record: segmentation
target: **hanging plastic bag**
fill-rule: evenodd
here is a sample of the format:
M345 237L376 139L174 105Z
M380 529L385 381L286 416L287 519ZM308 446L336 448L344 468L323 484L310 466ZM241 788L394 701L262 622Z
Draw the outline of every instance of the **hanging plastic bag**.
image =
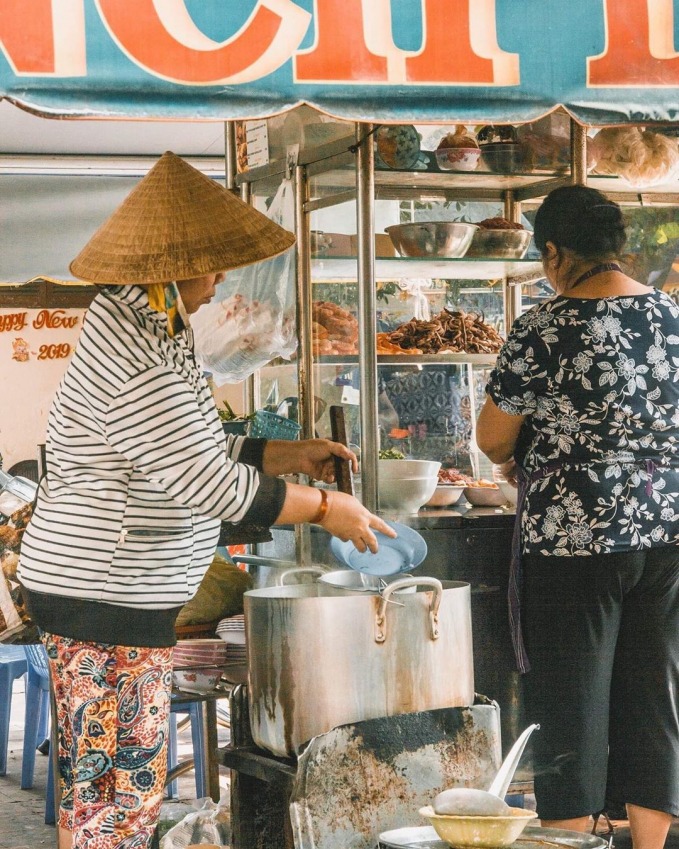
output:
M161 849L187 849L195 845L213 846L218 847L229 847L231 840L230 818L227 801L224 805L217 804L208 798L204 800L197 800L202 805L199 809L189 813L178 823L167 832L160 842Z
M296 349L295 306L295 292L296 284L294 251L288 250L283 254L266 261L228 272L226 279L217 289L217 294L211 303L200 310L190 319L194 331L196 352L206 370L211 372L217 385L240 382L276 357L290 358ZM267 213L270 218L288 230L294 229L294 189L291 180L284 180L273 199Z

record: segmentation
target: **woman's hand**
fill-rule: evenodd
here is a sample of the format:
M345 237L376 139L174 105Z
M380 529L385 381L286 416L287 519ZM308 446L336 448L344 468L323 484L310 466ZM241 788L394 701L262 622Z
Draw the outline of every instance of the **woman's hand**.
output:
M503 476L506 481L515 487L518 487L517 472L517 466L516 462L513 458L497 466L499 473Z
M396 537L396 533L382 519L371 513L353 496L344 493L332 491L328 493L328 509L320 525L330 533L344 541L350 540L360 552L364 552L368 549L375 554L378 549L378 543L373 531L377 530L390 537Z
M356 455L344 445L325 439L311 439L300 441L269 440L265 447L263 458L263 470L266 474L279 475L298 473L304 474L316 480L332 483L335 479L334 457L339 457L351 463L352 471L356 472L358 468Z
M378 546L374 531L379 531L390 537L395 537L396 533L381 519L365 508L358 499L345 493L324 490L323 494L316 488L287 482L285 500L275 525L316 522L331 534L345 541L351 540L360 552L368 550L376 553ZM320 510L325 496L327 499L327 508L324 513ZM322 518L317 519L320 513Z

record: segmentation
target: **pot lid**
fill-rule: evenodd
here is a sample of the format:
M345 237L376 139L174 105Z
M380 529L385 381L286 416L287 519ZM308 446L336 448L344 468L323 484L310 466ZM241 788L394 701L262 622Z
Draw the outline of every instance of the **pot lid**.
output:
M383 576L395 575L407 571L420 565L427 555L427 544L419 533L406 525L387 520L388 525L397 532L397 538L391 538L379 532L375 532L379 547L378 552L374 554L370 551L360 552L351 541L343 541L333 536L330 549L340 562L359 572L370 575Z

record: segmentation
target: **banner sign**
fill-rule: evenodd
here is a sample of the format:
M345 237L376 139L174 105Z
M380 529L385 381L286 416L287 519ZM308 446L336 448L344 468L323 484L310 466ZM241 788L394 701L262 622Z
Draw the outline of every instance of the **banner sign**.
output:
M379 122L519 122L537 118L561 103L582 123L674 122L679 110L679 53L675 50L678 0L331 0L1 0L0 5L0 96L44 114L118 118L122 117L220 120L269 116L303 102L342 119Z

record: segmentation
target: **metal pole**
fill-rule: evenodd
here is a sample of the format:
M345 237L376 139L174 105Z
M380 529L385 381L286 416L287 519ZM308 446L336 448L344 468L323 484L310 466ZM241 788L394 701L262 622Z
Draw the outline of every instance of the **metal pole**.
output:
M357 197L357 226L358 244L357 251L359 300L358 311L360 350L359 363L362 502L373 513L377 508L378 429L376 333L376 305L374 227L374 150L370 124L356 124L357 157L356 181Z
M571 178L573 184L585 185L587 181L587 129L571 118L570 124L571 128Z
M257 398L256 386L259 382L254 375L250 375L245 381L243 385L243 403L246 414L250 414L258 408L259 404L259 398ZM242 182L240 190L241 198L244 202L249 204L251 200L251 184L248 182Z
M505 333L508 334L515 320L520 316L521 312L522 290L520 285L512 286L509 285L506 277L503 282L505 317L506 324ZM510 221L520 223L521 219L521 203L516 200L514 193L510 190L504 191L504 217Z
M224 125L225 161L225 187L232 191L236 189L235 180L237 172L237 156L235 134L235 122L227 120Z
M310 219L304 208L309 194L307 174L304 166L296 166L294 170L295 190L295 226L297 241L296 259L297 263L297 282L296 301L298 348L297 366L298 400L300 423L302 427L302 438L314 438L314 395L312 333L312 290L310 248Z
M309 198L309 185L305 166L295 165L294 170L295 204L296 261L297 265L296 310L298 346L297 357L297 380L299 421L302 426L301 438L313 438L315 429L312 330L312 290L310 234L310 218L303 206ZM296 558L299 565L305 565L311 562L311 530L309 524L295 525Z

